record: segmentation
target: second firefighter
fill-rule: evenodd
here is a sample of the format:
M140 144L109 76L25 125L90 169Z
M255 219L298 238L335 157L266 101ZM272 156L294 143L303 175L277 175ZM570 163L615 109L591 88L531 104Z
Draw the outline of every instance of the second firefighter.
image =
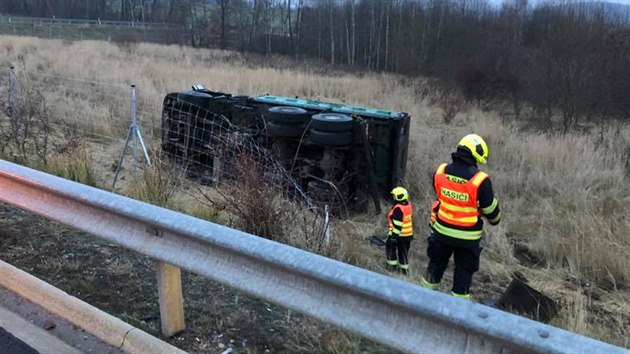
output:
M413 213L412 206L410 202L407 190L402 187L396 187L391 192L394 202L394 204L387 216L389 227L388 236L385 245L387 261L387 266L389 270L398 270L403 274L407 275L409 268L408 255L411 242L413 238L413 223L412 225Z

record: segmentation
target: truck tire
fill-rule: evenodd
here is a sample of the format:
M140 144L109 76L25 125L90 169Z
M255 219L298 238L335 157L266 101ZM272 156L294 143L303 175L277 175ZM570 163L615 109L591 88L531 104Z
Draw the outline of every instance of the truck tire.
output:
M293 138L300 139L304 131L305 127L301 125L291 124L287 124L267 123L267 132L268 136L282 138Z
M351 117L347 115L343 114L333 113L321 113L312 116L310 126L313 129L322 132L344 132L351 131L353 126L353 122Z
M346 146L352 144L352 131L336 132L329 132L310 129L309 137L312 143L324 146L329 146L333 147Z
M303 109L298 107L284 106L275 106L268 109L268 121L272 123L276 123L286 125L306 125L309 120L309 116L307 111Z

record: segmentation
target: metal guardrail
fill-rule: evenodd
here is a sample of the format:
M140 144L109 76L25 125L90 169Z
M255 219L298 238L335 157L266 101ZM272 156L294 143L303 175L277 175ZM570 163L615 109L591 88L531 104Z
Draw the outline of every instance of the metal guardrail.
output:
M586 337L481 305L458 299L405 282L225 227L73 182L0 160L0 200L90 233L156 259L169 263L335 325L404 352L423 353L562 353L570 352L620 354L629 351Z
M145 28L164 27L166 24L148 22L126 21L100 20L74 19L52 18L28 17L1 15L0 13L0 22L22 24L48 24L71 25L84 25L107 26L129 27L140 28Z

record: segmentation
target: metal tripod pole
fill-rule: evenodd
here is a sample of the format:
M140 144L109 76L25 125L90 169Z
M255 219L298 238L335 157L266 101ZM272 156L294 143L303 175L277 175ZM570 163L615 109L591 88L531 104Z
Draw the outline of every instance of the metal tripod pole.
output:
M137 124L137 116L136 109L137 105L135 85L131 85L131 114L132 120L124 146L120 156L115 175L112 187L113 191L119 174L122 167L125 153L129 144L130 139L132 139L132 174L135 175L137 163L137 142L139 141L147 164L151 167L151 161L149 156L141 134Z
M132 175L136 175L137 161L137 133L136 135L137 127L137 116L136 112L137 104L136 98L135 85L131 85L131 111L132 123L131 121L130 131L132 135L133 140L132 151Z
M18 107L17 104L17 86L16 81L15 67L11 66L10 69L9 73L10 91L10 110L11 118L12 120L17 119L16 116Z

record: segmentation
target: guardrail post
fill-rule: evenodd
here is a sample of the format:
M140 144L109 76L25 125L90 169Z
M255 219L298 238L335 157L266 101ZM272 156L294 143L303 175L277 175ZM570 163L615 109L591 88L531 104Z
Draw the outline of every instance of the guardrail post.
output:
M167 263L158 261L156 265L158 292L160 312L161 332L164 337L169 337L185 329L185 322L183 304L183 299L181 281L181 272L179 268Z

